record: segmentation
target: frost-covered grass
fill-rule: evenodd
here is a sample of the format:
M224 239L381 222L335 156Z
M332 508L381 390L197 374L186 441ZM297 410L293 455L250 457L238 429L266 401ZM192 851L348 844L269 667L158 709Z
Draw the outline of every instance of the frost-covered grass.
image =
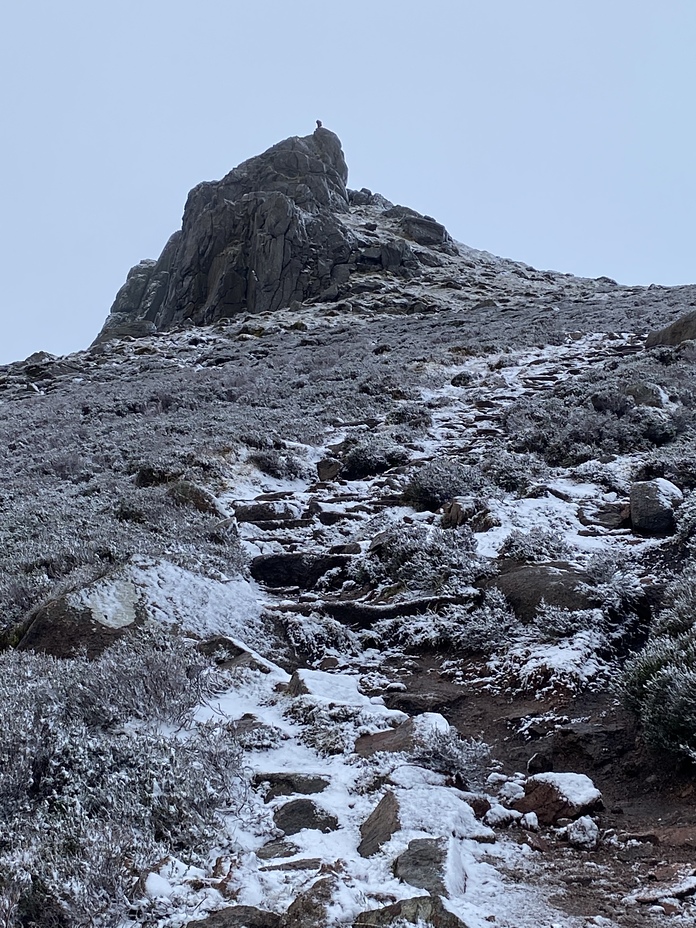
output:
M6 717L0 733L0 908L5 926L110 925L119 921L138 894L138 882L149 866L172 852L195 862L211 843L222 841L222 811L240 807L244 794L240 751L232 732L218 722L192 726L192 713L202 700L212 696L220 689L220 677L193 647L164 632L148 632L118 644L93 663L81 658L58 660L36 654L7 651L0 658L0 691Z

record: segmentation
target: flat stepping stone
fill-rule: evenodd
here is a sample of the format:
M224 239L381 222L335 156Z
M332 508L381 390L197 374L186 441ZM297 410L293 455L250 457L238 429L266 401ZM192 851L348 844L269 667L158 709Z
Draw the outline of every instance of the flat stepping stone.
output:
M297 799L283 805L274 814L274 821L277 827L289 836L297 834L305 829L316 830L326 833L337 830L339 826L338 819L333 815L318 807L311 799Z

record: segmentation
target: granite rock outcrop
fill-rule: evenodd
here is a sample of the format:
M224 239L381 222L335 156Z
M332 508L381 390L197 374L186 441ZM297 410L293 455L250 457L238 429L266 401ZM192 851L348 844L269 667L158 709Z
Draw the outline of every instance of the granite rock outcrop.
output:
M200 183L188 194L181 230L172 235L158 260L145 260L132 268L113 305L97 341L127 335L139 337L183 323L203 325L243 312L254 313L272 311L319 296L332 287L336 297L358 261L352 235L339 218L349 210L348 172L339 137L326 128L317 128L309 137L290 137L233 169L221 181Z

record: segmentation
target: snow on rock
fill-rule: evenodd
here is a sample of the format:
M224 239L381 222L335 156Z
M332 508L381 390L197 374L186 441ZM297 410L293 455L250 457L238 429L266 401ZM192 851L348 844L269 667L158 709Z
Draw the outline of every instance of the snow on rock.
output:
M601 807L601 794L587 775L572 773L541 773L528 778L525 783L525 795L514 803L514 808L521 813L535 812L541 824L552 824L560 818L576 818Z
M241 577L218 580L184 569L164 560L137 562L112 575L103 578L70 597L73 605L89 608L95 621L112 628L120 628L133 624L138 616L143 613L153 621L178 627L201 638L223 635L245 640L259 640L261 630L259 592L250 582Z
M120 629L132 625L137 619L136 607L141 597L130 576L113 576L101 579L77 593L68 595L68 604L75 607L87 607L91 612L93 619L100 624L111 629Z
M389 781L394 785L402 787L406 789L428 785L437 786L445 786L447 778L443 774L418 766L409 764L405 764L396 768L389 776Z
M630 497L631 520L635 530L648 535L659 535L674 532L674 512L683 501L683 495L680 489L668 480L660 478L647 481L638 481L631 486Z
M503 828L521 820L523 818L522 813L513 809L509 809L498 803L493 803L484 816L484 822L491 827Z
M458 791L452 788L435 786L415 787L405 790L397 790L402 829L440 836L453 836L460 839L471 839L484 842L491 842L495 840L495 834L492 829L477 820L472 809L463 798L458 795Z
M592 818L588 815L584 815L568 825L563 831L564 836L572 846L589 850L594 849L598 846L599 840L599 828Z
M295 688L298 693L303 693L334 704L340 704L352 706L383 707L383 698L376 696L370 697L360 692L358 687L359 681L359 675L331 673L319 670L299 669L293 675L290 686ZM396 717L406 718L405 713L389 711Z
M145 881L145 893L151 898L163 897L167 898L173 896L174 889L170 882L157 873L150 872Z

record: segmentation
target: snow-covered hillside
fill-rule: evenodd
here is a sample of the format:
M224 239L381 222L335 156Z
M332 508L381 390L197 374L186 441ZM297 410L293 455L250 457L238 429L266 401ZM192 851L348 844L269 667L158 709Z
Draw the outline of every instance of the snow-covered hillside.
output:
M293 186L284 241L325 268L316 280L295 268L293 299L269 311L224 316L223 282L238 281L243 258L230 246L197 259L195 287L175 261L196 261L182 244L131 276L97 345L62 359L41 353L0 370L0 434L3 442L0 543L4 698L8 716L0 757L2 912L6 925L323 926L327 925L552 926L688 924L695 914L693 760L696 753L695 512L693 339L645 337L692 311L696 288L633 288L541 271L454 243L438 223L365 191L347 191L335 148L327 186L311 144L312 184ZM258 233L250 208L280 210L281 190L248 192L249 178L277 184L265 161L194 191L181 241L188 242L211 209L226 232L238 234L236 208ZM209 288L191 326L176 320L206 272ZM219 197L237 186L244 193L235 207ZM260 267L255 238L243 271ZM314 252L309 230L332 237Z

